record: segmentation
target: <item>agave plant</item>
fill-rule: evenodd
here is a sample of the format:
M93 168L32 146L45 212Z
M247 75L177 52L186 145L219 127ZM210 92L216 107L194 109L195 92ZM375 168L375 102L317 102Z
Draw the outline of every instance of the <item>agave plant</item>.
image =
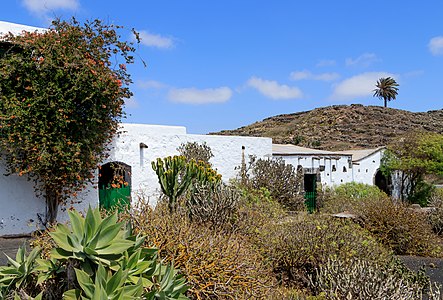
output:
M128 284L128 271L121 269L114 273L110 270L106 270L102 264L99 264L94 281L91 278L89 274L79 269L75 269L75 271L78 283L81 289L73 289L64 293L64 299L69 300L80 299L84 300L89 299L93 300L98 299L120 300L123 299L140 299L144 291L143 285L141 279L135 284Z
M26 255L25 246L21 246L17 251L15 260L6 255L8 262L8 266L4 266L0 267L0 296L5 297L5 295L10 289L19 290L24 288L27 284L31 283L36 272L36 259L39 255L42 249L38 248L34 248L27 257Z
M58 260L66 260L70 259L77 260L83 263L90 264L91 268L100 263L109 266L121 257L124 252L136 245L140 245L144 240L138 239L130 238L130 232L123 229L123 223L118 223L116 214L111 215L102 220L98 209L88 209L85 219L76 211L69 211L69 215L71 228L64 224L58 224L55 231L50 233L51 236L56 243L58 247L53 249L51 253L51 257Z

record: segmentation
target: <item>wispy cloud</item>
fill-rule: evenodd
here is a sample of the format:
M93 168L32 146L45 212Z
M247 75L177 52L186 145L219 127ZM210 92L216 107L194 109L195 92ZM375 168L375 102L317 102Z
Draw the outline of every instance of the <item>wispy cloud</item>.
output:
M49 12L62 9L65 10L74 10L78 9L80 5L78 0L23 0L22 3L27 10L35 14L40 15L44 15Z
M229 87L224 87L204 89L198 89L193 87L191 88L173 88L169 91L168 96L169 100L179 103L194 104L222 103L227 102L232 96L232 91Z
M136 108L140 108L138 107L140 106L138 100L134 97L136 96L132 96L132 97L126 100L124 104L125 107L128 108L132 109Z
M151 33L145 30L141 30L140 32L139 30L139 35L141 44L145 45L145 46L158 48L163 49L169 49L174 47L174 39L170 37L166 37L158 34Z
M387 77L391 77L397 80L399 76L397 75L386 72L367 72L346 79L341 82L335 86L331 99L345 100L357 97L363 97L372 96L375 85L378 79Z
M443 55L443 36L439 36L432 38L429 42L428 47L432 55L438 56L439 55Z
M309 71L305 70L303 71L295 71L290 73L290 79L295 81L300 80L312 80L327 81L331 81L336 80L341 77L340 76L339 74L334 72L328 73L314 74Z
M144 81L140 80L136 82L136 84L137 86L143 89L159 89L168 88L168 85L165 84L161 82L153 80L148 80Z
M317 62L316 67L327 67L334 66L336 65L336 61L335 60L327 59L323 59Z
M274 99L292 99L301 98L303 95L302 91L299 88L281 84L275 81L267 80L256 77L253 77L248 80L247 85L258 90L261 94L267 97Z
M355 58L347 58L345 61L346 66L350 66L367 67L371 65L376 62L380 61L380 59L373 53L365 53Z

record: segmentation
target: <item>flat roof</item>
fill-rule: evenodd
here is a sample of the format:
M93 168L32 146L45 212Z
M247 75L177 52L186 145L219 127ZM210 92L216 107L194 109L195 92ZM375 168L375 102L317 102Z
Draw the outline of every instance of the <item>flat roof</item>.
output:
M43 32L47 30L48 29L25 25L13 23L2 21L0 21L0 35L4 35L9 33L10 32L14 35L18 35L22 33L23 31L32 32L38 31L39 32Z

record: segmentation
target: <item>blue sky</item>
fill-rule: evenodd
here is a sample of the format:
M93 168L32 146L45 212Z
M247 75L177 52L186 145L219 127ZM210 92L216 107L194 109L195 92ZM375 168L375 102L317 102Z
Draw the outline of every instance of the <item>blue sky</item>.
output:
M303 1L289 0L271 1L257 0L191 1L177 0L147 1L57 0L3 0L0 20L46 28L54 17L69 19L72 15L81 20L98 18L127 28L127 39L131 39L129 29L134 28L141 33L142 41L137 53L149 64L145 69L140 61L128 68L133 77L134 83L131 88L135 96L126 104L127 122L186 126L189 133L205 133L243 126L273 115L303 111L329 105L359 103L366 105L382 105L382 101L371 96L377 78L392 76L400 83L399 96L390 103L390 107L414 111L425 111L443 108L443 2L438 0L416 1L358 1L342 0L338 1L320 0Z

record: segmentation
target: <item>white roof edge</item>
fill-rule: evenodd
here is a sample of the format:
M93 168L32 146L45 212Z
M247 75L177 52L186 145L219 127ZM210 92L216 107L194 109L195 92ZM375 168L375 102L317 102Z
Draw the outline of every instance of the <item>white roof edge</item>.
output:
M14 23L2 21L0 21L0 35L4 35L10 33L14 35L20 35L23 31L30 32L36 32L34 31L40 32L44 32L48 30L48 29L37 27Z

